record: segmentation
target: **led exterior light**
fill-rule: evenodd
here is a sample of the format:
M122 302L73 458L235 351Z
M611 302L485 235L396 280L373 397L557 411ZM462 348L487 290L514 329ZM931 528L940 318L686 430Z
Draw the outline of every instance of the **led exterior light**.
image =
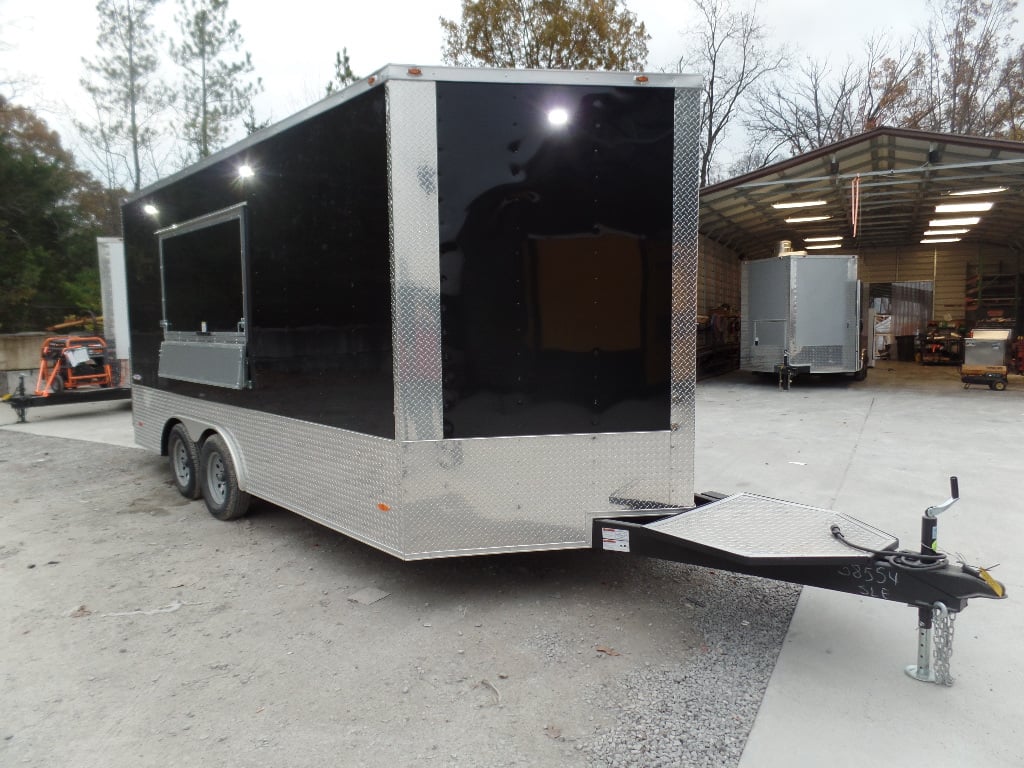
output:
M776 209L794 209L827 205L827 202L823 200L818 200L816 201L804 201L800 202L778 203L772 204L772 207Z
M934 219L929 222L929 227L969 227L977 225L980 221L980 217L960 217L962 218L940 219Z
M835 249L840 248L842 244L836 243L829 243L831 244L826 244L810 245L806 246L806 250L814 250Z
M569 114L567 110L563 108L554 108L549 111L547 115L548 120L551 125L560 127L566 125L569 121Z
M253 168L247 164L242 164L244 165L239 166L238 171L239 178L244 179L252 178L255 174Z
M143 208L144 213L151 216L156 216L159 212L158 208L152 204L146 204Z
M987 212L993 207L994 203L990 202L980 202L976 203L943 204L935 206L935 213L956 213L979 212Z
M1008 187L997 187L948 192L950 196L966 196L1001 193L1007 191Z
M784 219L786 223L801 223L827 220L832 217L828 215L823 215L819 216L793 217Z
M835 235L837 236L828 236L810 237L804 238L804 242L815 243L824 242L841 241L843 238L843 236Z
M934 236L942 236L959 235L968 233L970 230L966 228L954 228L952 229L932 229L928 230L923 233L925 237Z
M960 242L961 238L957 237L955 238L927 238L920 240L920 243L925 244L945 243L949 243Z

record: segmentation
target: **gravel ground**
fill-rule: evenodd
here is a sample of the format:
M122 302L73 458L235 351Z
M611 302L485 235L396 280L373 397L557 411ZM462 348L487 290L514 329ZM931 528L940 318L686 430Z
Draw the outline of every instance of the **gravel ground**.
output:
M225 524L212 519L199 502L185 502L170 486L164 459L137 450L4 431L0 433L0 476L5 508L0 515L0 609L7 620L0 632L0 764L34 766L405 766L736 766L800 593L795 587L663 562L581 551L405 563L270 505L257 503L246 520ZM388 594L370 603L366 589Z

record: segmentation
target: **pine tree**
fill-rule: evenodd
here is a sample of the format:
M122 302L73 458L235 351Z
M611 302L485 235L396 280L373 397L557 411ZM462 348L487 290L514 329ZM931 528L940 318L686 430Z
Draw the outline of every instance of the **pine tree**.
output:
M335 71L334 78L326 84L326 94L329 95L335 91L342 89L354 82L358 79L351 69L349 56L347 52L347 48L343 48L342 51L336 53Z
M182 86L182 106L184 113L184 137L186 144L186 159L190 161L208 156L226 142L232 131L232 124L249 113L254 96L262 90L262 81L247 79L253 70L250 52L241 52L243 42L238 21L228 20L228 0L182 0L177 18L182 35L181 42L172 45L172 58L185 71Z

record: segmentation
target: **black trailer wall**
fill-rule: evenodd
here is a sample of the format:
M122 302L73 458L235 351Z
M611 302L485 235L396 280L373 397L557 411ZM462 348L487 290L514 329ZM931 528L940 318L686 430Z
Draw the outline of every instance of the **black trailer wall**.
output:
M439 242L427 236L416 245L439 261L441 360L416 360L417 374L443 380L444 435L468 437L667 430L670 426L674 122L674 90L659 88L456 81L435 83L437 124L422 129L436 135ZM123 208L135 376L146 386L385 437L395 437L391 269L403 272L391 250L389 216L403 217L400 204L389 198L389 156L385 86L380 86L235 152L220 162L168 181ZM242 307L251 386L198 384L158 375L164 319L181 355L206 330L229 332ZM240 245L229 225L167 229L242 203ZM187 269L164 268L166 314L162 309L157 230L162 231L165 262L175 254L194 263ZM206 250L243 249L237 280L224 278L226 260ZM390 179L393 185L433 185L433 168L425 167L413 178ZM435 290L427 283L422 308L437 307ZM398 101L392 119L415 122ZM255 172L249 179L237 174L244 163ZM402 145L389 148L400 159Z
M664 430L669 428L673 123L673 91L530 84L437 83L442 321L445 435L459 437ZM564 110L565 123L551 121L552 110Z
M156 190L152 195L126 205L123 212L131 316L133 372L139 384L386 437L394 437L385 91L378 88L255 144L240 153ZM237 390L157 377L161 329L161 292L156 231L244 202L247 206L245 272L239 270L248 304L247 331L252 389ZM240 303L237 284L215 274L223 270L222 259L211 259L208 271L168 270L168 299L192 296L192 303L176 305L177 316L194 323L204 316L232 319ZM247 163L255 172L251 178L240 178L237 167ZM145 213L146 204L157 208L156 216ZM230 237L217 247L232 248Z

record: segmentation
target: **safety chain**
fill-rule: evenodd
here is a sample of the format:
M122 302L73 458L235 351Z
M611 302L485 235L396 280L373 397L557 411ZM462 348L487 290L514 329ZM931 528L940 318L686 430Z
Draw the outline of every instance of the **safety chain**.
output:
M934 653L933 671L936 683L948 686L954 684L950 669L950 662L953 651L953 647L956 613L950 612L942 602L935 602L933 609L933 631Z

